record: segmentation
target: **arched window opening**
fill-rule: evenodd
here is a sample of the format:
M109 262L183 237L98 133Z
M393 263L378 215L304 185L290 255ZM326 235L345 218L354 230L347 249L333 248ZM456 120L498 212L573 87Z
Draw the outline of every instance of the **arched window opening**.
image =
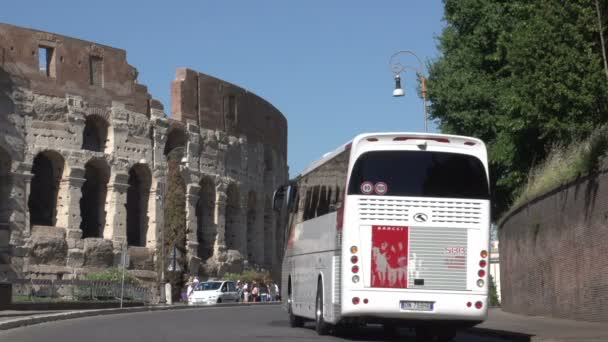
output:
M267 145L265 146L264 147L264 160L265 172L269 172L273 171L273 160L272 151L268 145Z
M239 232L239 224L240 226L239 217L240 213L239 196L239 192L237 186L233 184L229 184L227 191L227 200L225 212L225 240L227 249L239 249L239 243L240 239Z
M95 115L88 115L85 122L85 127L83 133L83 140L82 149L98 152L104 152L108 133L108 124L105 119L99 116Z
M215 184L211 179L203 178L200 185L200 192L196 210L197 224L198 252L198 256L204 261L211 257L212 257L217 233L215 221L215 207L216 197Z
M247 248L247 257L249 261L254 261L255 255L255 246L254 246L256 239L255 232L257 216L256 209L256 195L254 191L250 191L248 195L247 208L247 226L246 230Z
M10 176L11 168L11 160L10 156L4 149L0 148L0 230L4 229L8 229L8 225L10 214L10 201L9 203L11 189L12 185L12 180ZM2 262L0 259L0 263Z
M32 171L33 177L31 181L31 186L30 195L28 201L28 207L30 215L30 224L35 225L54 226L56 222L57 208L57 199L60 181L63 174L64 166L64 159L58 152L52 151L45 151L36 155L33 162Z
M187 138L186 134L183 129L179 128L172 128L169 133L166 140L164 150L164 155L167 156L174 150L178 148L184 149L187 142ZM185 154L185 151L181 151L182 155Z
M85 181L81 188L82 196L80 202L81 222L80 226L83 238L92 237L103 237L103 229L105 225L105 202L107 191L107 185L109 178L110 170L105 160L98 159L94 159L85 164Z
M129 173L126 208L127 214L127 239L128 245L145 247L147 241L148 215L148 205L151 182L151 174L147 165L143 164L136 164L130 169Z
M277 242L273 234L274 227L273 212L270 198L266 197L264 204L264 262L266 266L271 266L275 255L275 243Z
M329 211L329 203L327 199L327 191L325 186L322 186L320 192L318 204L316 214L317 217L320 216L327 214Z

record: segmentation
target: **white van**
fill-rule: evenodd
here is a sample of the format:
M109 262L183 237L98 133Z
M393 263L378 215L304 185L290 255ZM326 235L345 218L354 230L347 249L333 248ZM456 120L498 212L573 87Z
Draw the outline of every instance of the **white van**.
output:
M188 305L212 304L231 302L237 302L240 300L234 281L208 281L199 283L188 298Z

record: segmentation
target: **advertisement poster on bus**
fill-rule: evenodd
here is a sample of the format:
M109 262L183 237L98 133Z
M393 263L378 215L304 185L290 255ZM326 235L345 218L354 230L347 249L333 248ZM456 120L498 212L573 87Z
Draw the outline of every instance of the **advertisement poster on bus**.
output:
M409 247L409 228L402 226L372 226L372 259L371 286L385 288L407 288L408 279L407 276L407 271Z

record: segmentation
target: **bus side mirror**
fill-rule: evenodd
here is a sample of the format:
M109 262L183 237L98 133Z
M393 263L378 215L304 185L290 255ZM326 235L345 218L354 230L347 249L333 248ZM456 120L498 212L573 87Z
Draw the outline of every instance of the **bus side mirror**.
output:
M286 188L285 186L281 186L274 192L273 197L272 207L274 211L278 212L282 210L283 205L285 197Z

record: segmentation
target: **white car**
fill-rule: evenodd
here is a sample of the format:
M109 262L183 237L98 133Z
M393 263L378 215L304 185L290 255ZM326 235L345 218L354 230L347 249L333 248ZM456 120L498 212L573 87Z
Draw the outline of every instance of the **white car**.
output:
M188 298L188 305L207 304L211 304L233 302L238 302L240 299L234 281L205 281L207 282L202 282L197 285Z

